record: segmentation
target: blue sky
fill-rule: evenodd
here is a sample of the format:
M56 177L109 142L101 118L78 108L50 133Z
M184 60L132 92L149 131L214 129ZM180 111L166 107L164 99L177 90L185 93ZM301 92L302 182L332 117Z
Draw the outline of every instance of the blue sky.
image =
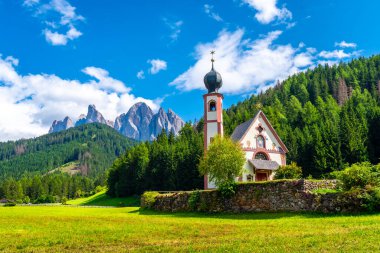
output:
M202 78L210 69L209 50L216 49L216 68L222 75L224 82L221 92L225 94L224 107L228 107L250 95L266 89L278 80L321 63L335 64L340 61L347 61L358 56L368 56L379 53L380 28L378 18L379 1L329 0L264 0L183 1L101 0L84 1L72 0L0 0L0 136L0 140L4 140L35 136L46 133L53 119L62 119L66 114L74 118L85 112L88 104L94 104L111 121L122 112L126 112L133 103L144 100L156 111L160 105L166 109L171 108L185 120L199 119L202 115L202 96L205 92Z

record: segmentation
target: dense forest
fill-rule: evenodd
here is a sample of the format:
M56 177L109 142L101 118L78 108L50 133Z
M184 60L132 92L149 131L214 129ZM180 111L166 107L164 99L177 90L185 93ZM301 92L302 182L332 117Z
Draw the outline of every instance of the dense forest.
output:
M0 179L11 178L19 179L23 176L42 175L63 165L70 162L75 162L82 175L86 175L93 178L102 176L107 168L109 168L117 157L124 153L127 148L135 144L134 141L123 136L113 129L103 124L93 123L73 128L60 132L46 135L31 139L0 143Z
M46 203L65 202L66 199L75 198L86 196L94 193L97 182L88 177L77 175L71 176L65 173L51 173L53 174L41 175L35 175L32 177L23 176L21 179L17 180L10 178L0 181L0 200L3 199L20 203Z
M131 148L122 156L116 160L109 171L108 182L108 194L112 196L127 196L136 194L140 194L146 190L189 190L197 188L200 189L203 187L203 179L198 171L198 163L203 154L203 137L191 124L187 123L180 132L179 136L175 137L172 133L168 135L164 132L159 135L155 141L142 143Z
M319 178L329 176L330 172L341 170L351 164L366 161L376 164L380 161L380 55L369 58L360 58L347 63L342 63L337 66L320 65L313 69L293 75L286 80L258 95L254 95L224 111L224 126L226 134L230 135L236 126L253 117L256 112L262 109L290 151L287 156L287 163L295 162L303 168L303 177L310 177ZM200 157L203 153L202 138L202 120L195 129L188 124L184 128L178 137L162 135L155 142L139 144L115 161L109 173L108 181L109 195L114 196L122 196L141 193L145 190L184 190L202 188L202 182L197 169Z

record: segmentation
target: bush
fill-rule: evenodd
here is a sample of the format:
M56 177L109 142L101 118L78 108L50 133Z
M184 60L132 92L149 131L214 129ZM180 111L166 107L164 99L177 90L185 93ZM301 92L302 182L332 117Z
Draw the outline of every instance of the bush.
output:
M14 202L8 202L6 203L5 203L4 207L11 207L16 206L16 203Z
M106 189L107 188L99 185L95 188L95 193L98 193Z
M218 188L218 190L223 198L229 198L233 196L236 192L237 184L235 183L223 183L225 184L221 184Z
M200 199L200 192L198 191L193 191L193 193L192 191L188 200L188 203L191 210L196 210L197 204L199 203Z
M141 208L147 209L151 209L154 205L156 200L156 197L160 194L157 192L146 192L142 195L141 200Z
M367 187L375 187L380 186L380 165L375 166L371 164L366 162L367 163L360 163L354 164L350 167L349 167L344 170L337 173L337 178L341 181L343 190L349 190L355 188L365 189Z
M365 191L361 197L363 198L363 207L364 207L369 211L380 211L380 187L376 187L374 188L367 188L367 190Z
M66 197L62 197L61 202L62 205L66 205L68 200Z
M29 196L25 196L23 199L23 203L28 204L32 201L30 199Z
M295 162L293 162L289 165L283 166L279 167L279 168L276 172L274 179L300 179L302 176L302 168L298 166Z

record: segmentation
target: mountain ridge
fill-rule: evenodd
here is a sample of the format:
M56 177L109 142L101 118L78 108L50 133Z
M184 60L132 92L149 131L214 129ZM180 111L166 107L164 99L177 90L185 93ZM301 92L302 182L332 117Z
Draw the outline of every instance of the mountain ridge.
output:
M147 104L143 102L138 102L129 109L127 113L120 114L114 121L106 120L101 113L97 110L95 105L89 105L87 115L81 114L77 121L74 123L71 118L67 116L62 120L54 120L49 130L49 133L53 133L69 129L74 126L78 126L91 123L99 123L107 125L113 128L125 136L132 139L140 141L152 141L164 130L168 133L173 132L176 136L185 123L174 111L170 109L166 112L162 108L155 114Z

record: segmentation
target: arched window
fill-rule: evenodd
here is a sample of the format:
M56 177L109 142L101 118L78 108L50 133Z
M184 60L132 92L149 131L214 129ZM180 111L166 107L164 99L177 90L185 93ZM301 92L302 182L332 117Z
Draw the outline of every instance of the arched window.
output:
M212 100L212 101L209 102L209 111L216 111L216 102Z
M257 136L257 147L260 148L265 148L265 140L263 136L262 135L258 135L260 136Z
M255 155L255 159L260 160L268 160L267 156L263 153L260 152Z

